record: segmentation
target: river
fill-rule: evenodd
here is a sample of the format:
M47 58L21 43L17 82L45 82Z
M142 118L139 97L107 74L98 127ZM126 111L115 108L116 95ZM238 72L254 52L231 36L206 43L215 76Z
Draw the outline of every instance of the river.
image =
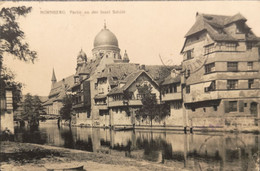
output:
M102 153L146 160L174 166L191 170L232 170L236 171L253 170L260 171L260 135L256 134L246 134L224 133L220 132L212 133L204 133L184 134L183 132L165 131L138 130L132 131L112 131L108 129L92 128L86 128L62 126L59 129L55 121L51 122L41 122L39 128L36 130L31 130L26 127L21 128L17 126L15 128L15 141L42 144L76 149L93 152Z

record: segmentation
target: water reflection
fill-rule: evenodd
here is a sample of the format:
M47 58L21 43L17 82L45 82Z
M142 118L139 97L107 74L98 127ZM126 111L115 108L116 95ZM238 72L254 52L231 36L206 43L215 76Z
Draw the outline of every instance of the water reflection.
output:
M74 127L70 128L66 126L57 127L57 124L47 123L41 123L38 129L31 131L25 127L23 128L16 128L15 139L18 141L52 145L83 150L87 151L117 155L163 163L193 170L259 170L260 148L260 136L252 134L238 134L216 133L212 134L208 133L186 134L174 132L149 131L141 130L122 132L111 131L107 129L89 128L84 128Z

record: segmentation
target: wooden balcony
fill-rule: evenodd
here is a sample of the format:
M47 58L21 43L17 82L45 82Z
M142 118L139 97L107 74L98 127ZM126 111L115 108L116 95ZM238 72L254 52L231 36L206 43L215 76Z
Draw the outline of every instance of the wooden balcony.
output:
M184 94L184 101L187 103L202 101L211 100L221 99L232 98L236 99L237 98L258 98L260 94L260 91L257 89L235 89L231 90L220 90L205 92L195 92L188 94Z
M181 92L176 92L178 93L174 93L164 94L162 97L162 101L168 101L177 100L181 100L182 98Z

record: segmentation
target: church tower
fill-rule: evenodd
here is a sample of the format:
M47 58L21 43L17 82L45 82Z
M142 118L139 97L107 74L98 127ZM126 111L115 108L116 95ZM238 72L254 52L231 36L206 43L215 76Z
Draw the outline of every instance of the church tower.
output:
M57 81L54 70L54 69L53 67L52 80L51 78L52 85L52 89L54 85Z

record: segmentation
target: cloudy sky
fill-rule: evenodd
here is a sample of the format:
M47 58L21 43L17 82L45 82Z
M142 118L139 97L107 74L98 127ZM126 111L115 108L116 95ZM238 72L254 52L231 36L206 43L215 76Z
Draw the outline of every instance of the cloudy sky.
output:
M240 1L236 2L232 1L199 1L195 2L183 1L185 2L176 1L174 2L29 2L0 2L0 7L7 7L24 5L33 7L32 12L25 18L19 18L19 22L26 35L26 41L30 44L30 48L38 52L38 59L34 64L26 63L16 60L11 56L4 55L4 63L16 73L16 80L25 83L23 93L29 93L47 96L50 90L52 70L54 68L58 80L59 80L75 73L76 62L76 58L81 48L85 51L89 59L92 57L91 52L93 45L94 38L102 28L105 20L108 28L117 36L122 53L127 49L131 62L151 65L162 64L159 53L165 63L170 64L180 64L182 59L179 53L184 43L184 36L194 23L196 12L203 13L226 15L233 15L239 12L248 19L247 23L256 35L260 37L260 1Z

